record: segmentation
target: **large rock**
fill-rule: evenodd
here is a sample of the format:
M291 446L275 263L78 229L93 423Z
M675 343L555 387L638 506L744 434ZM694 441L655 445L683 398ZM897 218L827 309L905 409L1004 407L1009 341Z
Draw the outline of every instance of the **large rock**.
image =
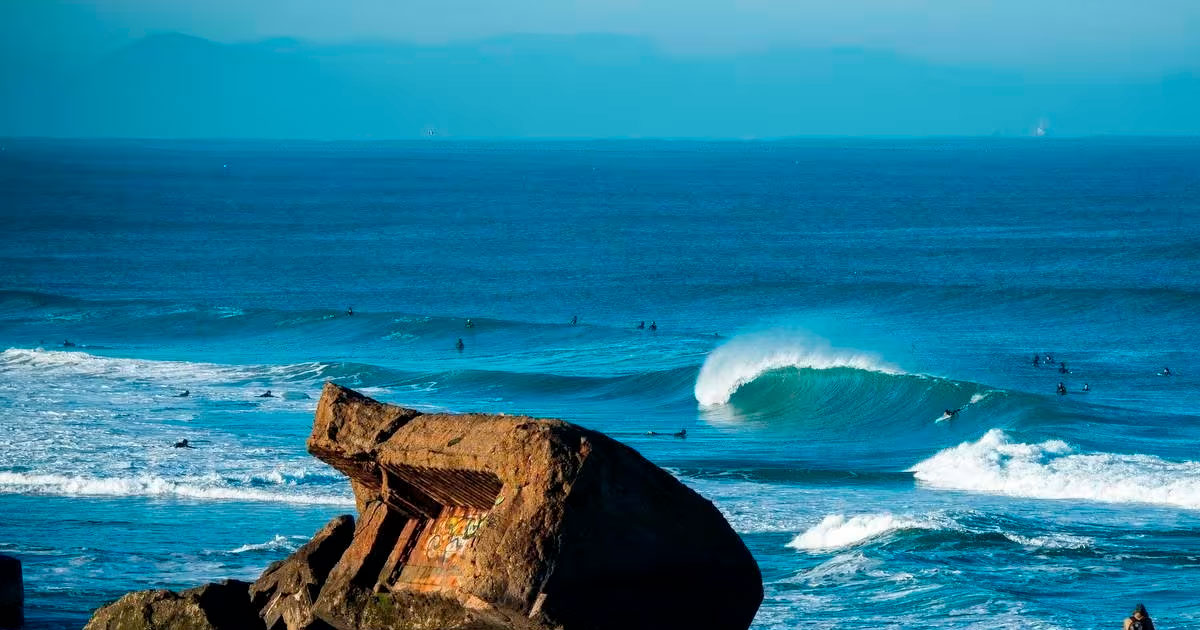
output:
M118 600L97 610L84 630L263 630L263 624L255 609L251 607L247 582L227 580L176 593L166 590L139 591L125 595Z
M326 630L330 626L313 616L312 608L329 573L349 546L354 533L354 519L347 514L335 518L314 535L312 539L285 560L272 564L250 588L251 603L263 620L267 630Z
M762 599L761 573L747 549L713 505L627 447L603 435L561 421L509 416L426 414L377 402L350 390L327 383L318 407L308 450L351 478L361 512L353 543L330 575L317 601L315 614L341 630L368 628L365 616L382 602L411 601L419 594L454 601L484 620L527 619L539 625L574 630L612 628L625 630L672 628L742 629L748 627ZM370 627L403 627L376 621Z
M23 604L24 596L23 587L22 568L19 560L10 556L0 555L0 629L17 628L23 624Z
M713 505L631 449L603 435L561 421L499 415L424 413L377 402L345 388L327 383L318 406L308 450L348 476L356 498L359 518L337 517L291 557L268 568L253 586L231 581L182 592L146 591L130 594L96 612L86 630L453 630L745 630L763 598L760 571L747 549Z

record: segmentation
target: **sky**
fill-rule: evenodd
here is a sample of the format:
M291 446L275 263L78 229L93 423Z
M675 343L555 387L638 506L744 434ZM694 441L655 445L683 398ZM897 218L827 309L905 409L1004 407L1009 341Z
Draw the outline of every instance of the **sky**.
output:
M1022 135L1041 126L1072 134L1200 134L1200 54L1200 0L339 0L0 0L0 135L249 135L255 131L322 137L370 137L468 130L472 135L699 136L999 134ZM280 94L328 102L301 104L292 126L279 127ZM481 40L524 36L516 51L478 47ZM247 49L275 38L298 39L302 50ZM594 90L589 81L611 87L597 98L562 99L564 89L580 95ZM167 34L183 34L222 48L164 39ZM540 54L528 35L555 36ZM596 122L591 127L569 119L572 107ZM330 116L378 120L355 127ZM275 77L269 94L255 77ZM595 34L627 36L633 40L588 38ZM614 49L639 51L613 61ZM81 112L77 104L91 100L97 107ZM538 107L551 101L561 108L552 112ZM311 134L298 119L313 119ZM427 89L411 89L419 75ZM495 110L479 105L492 98ZM570 77L579 58L579 77Z
M336 43L366 40L438 43L516 33L615 33L648 37L669 52L692 54L721 54L780 46L819 48L844 46L881 49L940 63L979 64L1003 67L1158 73L1200 66L1200 2L1193 0L726 0L339 0L0 0L5 35L27 46L50 46L72 40L91 45L118 42L168 30L226 42L256 40L281 36Z

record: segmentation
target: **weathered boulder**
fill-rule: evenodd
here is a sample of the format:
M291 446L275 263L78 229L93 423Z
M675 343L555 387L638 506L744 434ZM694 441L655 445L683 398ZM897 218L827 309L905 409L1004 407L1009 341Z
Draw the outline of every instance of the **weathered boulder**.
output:
M744 544L713 505L631 449L599 433L560 421L501 415L429 414L377 402L343 387L327 383L318 406L308 450L349 477L360 514L335 518L299 551L268 568L253 585L230 581L181 592L145 591L130 594L96 612L85 630L690 630L744 630L751 622L763 596L760 571Z
M94 614L84 630L263 630L262 621L250 603L248 583L234 580L225 580L176 593L166 590L139 591L127 594L116 601L99 609Z
M5 555L0 555L0 629L19 628L23 622L23 602L24 598L22 570L20 561L16 558Z
M754 559L714 506L631 449L603 435L557 420L477 414L426 414L377 402L338 385L327 384L317 409L309 451L350 477L361 512L351 545L330 573L314 607L315 614L340 630L413 627L469 627L464 623L532 624L576 630L610 628L626 630L672 628L746 629L762 599L761 577ZM430 616L432 596L461 606L443 606L443 620L429 618L424 626L403 625L417 609ZM372 616L380 607L399 610L409 606L409 616L388 621Z
M272 564L250 588L251 603L263 620L267 630L325 630L330 626L313 616L312 608L330 571L342 556L351 542L354 532L354 519L347 514L335 518L317 532L311 540L283 561Z

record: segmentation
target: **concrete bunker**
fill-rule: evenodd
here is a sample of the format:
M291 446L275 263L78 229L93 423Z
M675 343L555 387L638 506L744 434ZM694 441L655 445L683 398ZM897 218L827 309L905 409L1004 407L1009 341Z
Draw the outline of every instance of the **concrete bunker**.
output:
M503 485L495 474L484 471L393 465L381 466L381 499L387 508L403 516L406 521L395 542L393 554L380 576L381 584L391 590L408 589L423 591L450 590L457 588L463 571L460 565L464 554L471 546L499 497Z

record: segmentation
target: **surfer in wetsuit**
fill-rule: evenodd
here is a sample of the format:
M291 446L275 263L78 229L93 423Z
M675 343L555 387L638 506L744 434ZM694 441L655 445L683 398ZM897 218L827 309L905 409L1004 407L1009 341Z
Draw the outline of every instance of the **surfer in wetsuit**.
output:
M577 315L573 316L569 323L569 325L574 326L578 324L578 319Z
M62 347L74 347L77 345L76 344L66 339L65 338L62 344Z
M1090 392L1090 388L1089 384L1085 383L1081 391L1086 392Z
M645 329L645 323L643 319L642 322L641 320L636 328L640 330Z
M657 327L656 322L652 321L649 327L649 330L653 331L657 331Z
M1064 384L1060 382L1057 387L1056 394L1063 395L1067 394L1067 390Z
M1069 372L1064 362L1060 362L1058 372L1064 374Z
M683 439L687 437L687 433L686 429L681 429L680 431L673 434L673 437Z
M190 395L190 391L185 389L184 391L176 395L176 397L189 397Z
M1169 368L1169 367L1164 366L1164 367L1161 373L1164 376L1171 376L1172 374Z
M1156 630L1153 622L1147 610L1143 604L1139 603L1129 617L1124 621L1123 630Z
M354 315L354 311L352 307L353 306L351 306L347 308L346 315L348 316L352 316Z
M1055 362L1052 356L1048 352L1045 357L1045 359L1046 363L1051 364Z
M173 445L174 448L195 448L190 445L187 439L182 439Z
M460 351L460 352L464 350L465 345L462 339L458 338L455 345L456 350Z
M1040 365L1040 359L1039 355L1035 354L1033 357L1033 359L1032 363L1034 367L1039 367Z
M258 397L263 398L270 398L275 397L271 390L266 390L265 392L259 395L258 396Z
M465 327L469 329L473 328L475 326L474 325L472 320L468 318L465 322Z
M955 409L947 409L943 412L946 419L952 419L964 408L960 407Z

